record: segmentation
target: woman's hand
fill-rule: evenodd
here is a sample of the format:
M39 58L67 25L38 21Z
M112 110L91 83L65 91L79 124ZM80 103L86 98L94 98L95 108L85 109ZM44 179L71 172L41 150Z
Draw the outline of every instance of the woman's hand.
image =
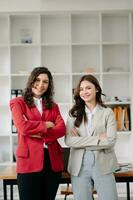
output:
M38 134L31 135L30 137L34 138L41 139L43 138L43 134L42 133L38 133Z
M29 137L40 139L44 138L43 137L39 135L32 135Z
M47 128L52 128L56 125L54 123L50 121L46 121L45 124L46 122L46 128L49 129ZM30 137L34 138L41 139L43 138L43 134L42 133L38 133L38 134L31 135Z
M46 128L52 128L56 125L51 121L47 121L45 122L46 124Z
M102 133L99 138L101 141L107 139L107 133Z
M74 127L71 131L71 135L74 136L79 136L79 134L76 128Z

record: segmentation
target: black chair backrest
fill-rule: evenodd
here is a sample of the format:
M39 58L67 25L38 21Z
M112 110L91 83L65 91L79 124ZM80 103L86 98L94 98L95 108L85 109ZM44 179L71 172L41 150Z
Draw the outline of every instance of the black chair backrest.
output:
M68 161L70 152L70 148L68 147L64 147L63 150L63 157L64 167L64 171L67 171Z

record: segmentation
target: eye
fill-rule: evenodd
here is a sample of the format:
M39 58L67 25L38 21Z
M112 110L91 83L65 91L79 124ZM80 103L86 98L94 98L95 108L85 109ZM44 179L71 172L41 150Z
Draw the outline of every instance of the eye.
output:
M48 80L44 80L43 82L44 84L48 84L50 82Z
M92 88L88 86L86 89L90 90Z

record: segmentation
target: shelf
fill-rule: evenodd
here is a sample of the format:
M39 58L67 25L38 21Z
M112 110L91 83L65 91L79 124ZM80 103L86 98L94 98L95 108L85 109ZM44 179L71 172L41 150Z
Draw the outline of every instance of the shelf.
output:
M54 82L55 94L54 98L56 102L64 103L69 102L67 103L71 103L72 99L71 98L71 93L68 91L71 91L71 78L70 80L69 76L67 76L63 75L65 76L55 77L54 78ZM63 88L62 90L59 88Z
M55 73L67 73L71 72L70 66L70 62L69 47L67 46L46 46L48 47L44 46L46 47L42 47L42 65L47 66L49 66L49 68L53 73L57 72Z
M9 50L8 46L0 46L0 65L1 67L0 74L10 74L10 69L9 54Z
M9 43L9 23L8 16L4 15L3 17L1 14L0 19L0 27L2 27L0 31L0 45L4 45Z
M102 38L104 42L112 41L113 42L120 42L129 41L129 17L127 13L126 15L124 14L120 15L116 14L112 13L114 14L103 14L102 19Z
M85 45L81 46L83 45L79 46L72 46L72 72L75 73L79 72L81 73L90 71L93 72L99 72L100 59L99 46L90 45L86 46L87 45L83 46Z
M110 101L104 103L107 105L130 105L131 103L131 101L126 101L127 97L121 97L121 99L125 99L125 101ZM114 100L114 97L113 98Z
M11 130L7 132L2 132L1 130L0 134L0 137L10 137L11 135Z
M129 89L130 81L129 76L127 75L122 75L121 73L120 77L118 73L117 75L114 76L114 75L103 76L103 89L104 93L108 96L106 97L127 97L127 99L131 99L130 92L130 87Z
M68 44L70 40L69 25L69 15L65 15L65 14L60 15L56 14L57 15L52 14L54 15L45 15L41 16L41 42L45 44L50 43L54 44L57 43L61 43Z
M47 66L52 73L54 80L55 95L54 99L58 104L65 123L66 122L69 111L73 104L73 91L82 76L86 74L93 74L99 81L103 92L107 96L103 99L107 105L113 109L115 107L127 107L128 109L130 121L130 131L122 131L118 132L118 136L116 150L117 155L120 159L121 154L130 160L133 160L129 154L133 154L131 141L133 140L132 128L133 120L133 62L133 12L117 11L106 11L108 12L94 11L90 12L86 11L79 12L81 11L51 12L36 13L34 12L30 13L24 12L19 14L15 13L3 14L0 15L0 84L0 90L2 94L0 100L0 117L1 121L0 126L0 149L6 153L6 160L3 160L0 164L1 165L12 163L14 147L17 143L17 133L12 134L12 119L9 107L9 101L12 97L11 94L11 90L24 89L29 75L33 68L39 66ZM116 96L121 102L115 101ZM126 148L125 152L122 151ZM5 124L5 122L10 122Z
M7 104L8 105L10 97L10 78L7 76L2 76L4 77L0 76L0 89L2 96L1 94L0 101L0 105L4 105Z
M27 48L26 46L23 46L19 47L12 47L11 50L11 73L18 73L24 71L25 71L25 68L29 73L33 68L35 66L39 66L40 64L40 58L39 53L40 55L39 47L30 46Z
M0 163L3 163L10 162L10 138L6 137L8 138L4 137L0 137L0 148L1 146L0 155Z
M120 136L123 135L128 136L132 134L132 132L130 131L119 131L116 133Z
M10 111L8 106L6 107L0 107L0 117L1 121L0 126L0 136L1 134L4 135L5 133L5 136L9 134L10 132L11 134L11 124L10 126L11 118ZM8 102L7 106L9 104L9 100Z
M69 111L71 107L71 104L59 104L59 107L61 114L62 115L65 122L66 123Z
M25 87L25 83L27 82L28 78L28 76L24 76L26 75L22 76L12 76L11 81L11 89L21 89Z
M10 20L11 30L11 44L13 43L27 43L28 40L32 42L29 43L39 43L39 36L38 31L40 30L39 27L39 16L35 15L13 15L15 16L11 16ZM24 41L25 39L25 42Z
M100 30L99 17L98 15L80 14L73 14L71 19L72 39L72 43L82 43L97 42L97 44L100 40Z
M125 72L129 71L130 67L129 66L129 50L130 50L128 45L103 45L103 71L108 72Z

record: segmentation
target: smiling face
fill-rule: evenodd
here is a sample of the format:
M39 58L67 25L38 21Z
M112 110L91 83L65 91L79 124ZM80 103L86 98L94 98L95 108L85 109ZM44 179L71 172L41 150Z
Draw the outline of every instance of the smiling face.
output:
M39 98L47 91L49 84L49 79L47 74L41 74L38 76L37 77L33 85L32 90L32 91L34 95L34 97Z
M95 104L96 102L96 94L97 90L94 84L86 80L83 80L80 85L79 92L80 97L84 102L85 100L85 104L92 103L90 104Z

